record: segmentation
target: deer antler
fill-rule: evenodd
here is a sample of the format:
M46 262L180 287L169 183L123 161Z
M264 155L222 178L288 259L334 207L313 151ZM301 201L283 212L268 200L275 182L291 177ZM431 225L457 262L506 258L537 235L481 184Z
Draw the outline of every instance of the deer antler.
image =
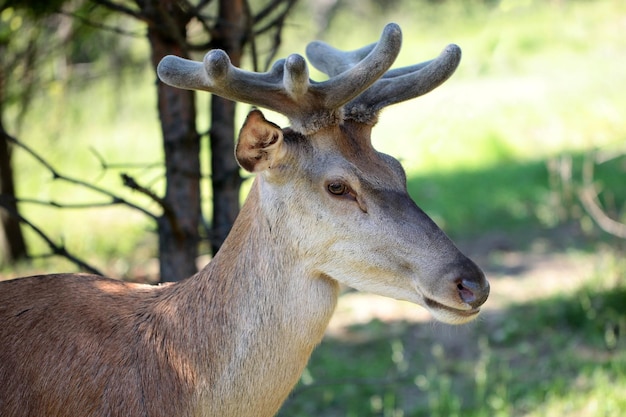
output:
M173 56L166 56L159 64L157 71L160 78L165 83L179 88L201 90L205 90L229 99L256 105L280 112L289 118L293 128L303 133L308 133L329 125L340 123L343 118L342 107L367 89L386 73L399 53L401 42L401 30L397 24L387 24L378 43L369 46L367 52L356 62L351 62L348 68L333 75L328 81L318 82L310 80L307 66L303 56L294 54L285 59L276 62L270 71L265 73L257 73L238 69L232 65L226 53L220 50L213 50L206 54L203 63L188 60Z
M461 60L461 49L456 45L450 44L443 51L438 58L415 65L388 71L365 91L353 99L344 106L344 118L372 125L376 123L378 112L384 107L426 94L441 84L453 74ZM376 46L374 44L352 51L341 51L319 41L310 43L307 47L306 54L313 66L331 77L335 77L352 68Z
M248 103L274 110L287 116L295 130L306 134L330 125L339 123L345 118L368 124L376 124L378 112L384 107L422 95L432 90L450 77L460 62L461 52L457 45L448 45L438 58L420 64L388 71L399 53L401 42L401 30L397 24L387 24L378 42L353 51L341 51L321 42L313 42L308 45L306 53L312 64L331 78L327 81L317 82L310 80L307 64L302 56L295 54L276 62L270 71L265 73L250 72L234 67L223 50L213 50L207 53L202 63L171 56L164 57L157 68L158 76L167 84L180 88L208 91L229 99Z

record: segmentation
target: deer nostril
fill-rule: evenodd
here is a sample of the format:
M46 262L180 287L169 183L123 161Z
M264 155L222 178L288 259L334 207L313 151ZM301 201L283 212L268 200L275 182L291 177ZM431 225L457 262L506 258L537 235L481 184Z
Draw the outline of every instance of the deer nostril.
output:
M457 283L457 287L459 295L462 301L466 303L470 304L477 300L473 290L467 287L466 280L462 280L458 282Z
M479 281L471 278L458 278L455 282L458 294L461 300L465 303L470 305L475 308L477 308L485 302L490 292L489 283L485 280L483 275L483 279Z
M466 258L465 262L461 263L452 276L452 282L449 282L457 288L451 287L449 291L456 291L457 300L475 309L480 307L487 300L490 290L489 283L481 269L470 260Z

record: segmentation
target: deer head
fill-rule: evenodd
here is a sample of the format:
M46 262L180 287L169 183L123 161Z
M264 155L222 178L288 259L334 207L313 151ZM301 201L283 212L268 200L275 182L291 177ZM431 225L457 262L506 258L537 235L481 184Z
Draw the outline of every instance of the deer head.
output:
M450 323L463 323L476 317L489 292L489 285L481 270L458 250L450 240L410 198L407 191L405 172L397 160L374 149L371 143L371 132L381 108L428 93L450 77L460 61L460 48L451 44L434 60L404 68L389 70L400 50L402 33L396 24L388 24L378 42L354 51L340 51L322 42L310 43L306 52L311 63L330 77L326 82L311 81L305 59L297 53L277 62L267 73L250 72L233 67L227 55L221 50L209 51L201 63L170 56L164 58L158 68L159 77L167 84L180 88L208 91L226 98L274 110L288 116L291 127L283 129L265 119L258 109L249 114L240 134L235 157L244 169L258 174L251 195L255 202L257 220L267 225L266 245L279 245L286 256L296 258L302 274L315 278L328 278L362 290L417 303L425 307L439 320Z

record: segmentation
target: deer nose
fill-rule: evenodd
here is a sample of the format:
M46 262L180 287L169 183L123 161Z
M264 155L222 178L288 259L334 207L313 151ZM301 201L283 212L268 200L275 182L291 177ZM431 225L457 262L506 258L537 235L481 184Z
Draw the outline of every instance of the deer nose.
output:
M459 296L462 302L468 304L473 308L478 308L487 300L490 290L490 286L482 270L471 261L468 261L464 266L460 275L454 281Z

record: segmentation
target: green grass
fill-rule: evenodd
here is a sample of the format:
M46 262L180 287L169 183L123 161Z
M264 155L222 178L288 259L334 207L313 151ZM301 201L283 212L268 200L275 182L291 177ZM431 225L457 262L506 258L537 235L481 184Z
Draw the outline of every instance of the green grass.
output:
M495 6L474 2L442 2L440 9L420 2L403 3L398 12L359 15L369 25L353 25L349 12L339 16L325 38L344 49L360 46L365 38L373 41L386 21L401 23L406 39L398 62L404 65L427 59L449 42L459 43L465 53L460 68L450 81L425 97L385 110L374 133L374 146L401 159L409 174L409 191L420 206L454 237L475 251L472 240L492 233L505 235L509 246L505 250L529 250L540 242L549 241L547 251L572 252L574 247L594 255L604 239L615 264L602 267L580 291L509 305L500 310L487 312L482 320L462 330L440 325L374 321L357 326L341 338L327 337L315 353L300 384L279 415L316 416L618 416L626 407L623 393L626 388L626 291L623 243L600 231L579 204L575 193L582 182L582 163L596 151L620 154L626 142L626 90L623 83L626 70L626 41L623 34L626 4L616 1L578 2L502 1ZM596 166L596 180L601 200L613 218L626 222L625 157ZM571 172L558 171L571 161Z
M626 282L624 278L626 264L621 260L603 273L610 271L609 276L595 277L573 294L553 296L486 312L478 322L462 330L439 325L376 321L353 327L339 338L327 337L314 353L304 378L282 410L281 416L456 416L617 416L626 406L626 400L622 394L626 386Z
M505 160L496 164L486 164L480 167L421 174L411 176L408 183L409 191L417 203L443 228L454 237L475 237L492 232L502 231L519 235L515 240L522 245L529 236L528 231L545 234L551 230L572 221L590 233L582 233L580 246L604 236L592 227L586 229L592 220L579 203L576 191L583 185L582 170L588 155L576 154L566 154L559 157L536 160ZM600 193L600 198L612 217L622 221L626 221L626 190L622 183L626 177L626 155L596 166L594 178ZM563 179L556 170L554 163L564 160L572 170ZM575 242L569 241L569 245L576 246Z

